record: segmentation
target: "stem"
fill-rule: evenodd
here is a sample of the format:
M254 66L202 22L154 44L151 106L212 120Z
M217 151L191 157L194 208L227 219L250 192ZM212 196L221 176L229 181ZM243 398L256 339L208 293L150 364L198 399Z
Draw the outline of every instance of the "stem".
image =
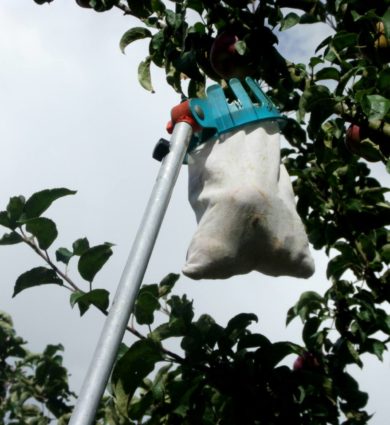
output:
M47 252L43 252L35 243L34 241L30 240L24 232L22 228L20 228L21 235L23 239L23 241L39 255L54 271L57 274L67 282L71 286L70 288L66 286L64 287L72 291L78 291L83 292L74 282L53 263L50 258ZM183 364L187 361L180 356L162 347L161 348L162 352L178 363ZM135 336L142 340L147 338L131 326L127 326L126 329ZM108 317L108 310L98 310L102 311Z
M124 12L124 15L128 15L135 16L131 10L128 6L121 2L119 2L114 6L120 9Z
M56 275L57 274L63 279L71 286L73 290L77 291L81 291L81 289L63 272L53 263L47 254L47 253L40 250L38 246L26 236L22 229L22 237L24 242L28 245L55 271Z

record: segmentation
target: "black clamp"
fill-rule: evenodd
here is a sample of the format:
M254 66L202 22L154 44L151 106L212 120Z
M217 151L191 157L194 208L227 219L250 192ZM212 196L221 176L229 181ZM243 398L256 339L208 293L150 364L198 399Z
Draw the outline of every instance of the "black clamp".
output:
M169 153L170 149L170 143L167 139L161 138L157 143L153 151L152 155L153 159L154 159L161 162L164 157Z

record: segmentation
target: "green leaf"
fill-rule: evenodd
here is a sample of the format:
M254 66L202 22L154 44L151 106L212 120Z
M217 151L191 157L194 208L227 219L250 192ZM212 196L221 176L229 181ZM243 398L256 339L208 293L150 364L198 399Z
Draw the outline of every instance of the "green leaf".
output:
M384 119L390 108L390 100L380 95L367 95L362 98L361 104L363 111L367 116L368 120L380 120Z
M9 228L13 230L9 218L7 211L1 211L0 214L0 225L4 226L5 227Z
M23 239L18 233L14 232L10 232L3 235L0 239L0 245L11 245L19 243L23 241Z
M347 271L351 264L351 261L348 259L343 255L338 255L330 260L328 263L326 274L328 279L332 277L336 280L340 279L343 274Z
M15 197L11 197L7 207L7 211L10 225L11 225L14 230L18 226L17 222L20 218L23 212L24 207L25 203L25 198L22 196L19 196Z
M378 80L377 82L378 92L387 97L389 97L390 95L390 68L384 68L379 74Z
M229 320L229 321L224 331L225 335L229 337L232 341L236 341L241 335L245 334L246 328L253 322L257 322L258 318L255 314L251 313L240 313Z
M382 19L382 21L384 25L384 29L385 35L387 38L388 39L390 39L390 10L388 7L387 10L383 16Z
M311 313L316 312L324 307L325 301L323 297L316 292L312 291L305 291L300 297L297 303L288 311L286 324L290 323L292 319L299 315L303 321L307 319Z
M134 313L137 323L141 325L146 324L151 325L154 321L154 312L160 308L160 304L158 299L159 295L159 290L157 284L150 285L143 285L140 290L137 297L134 308Z
M140 63L138 69L138 79L142 87L147 90L153 93L154 93L154 90L151 81L150 64L151 66L151 56L148 56L145 60Z
M181 74L175 67L171 62L166 61L165 65L166 75L166 80L171 87L178 93L182 93L181 82Z
M310 318L306 320L302 333L303 340L306 346L309 350L313 350L317 348L315 343L316 341L315 337L322 322L322 320L317 317L310 317Z
M163 360L160 344L153 340L149 339L136 341L121 358L117 362L112 373L111 383L116 399L119 411L127 413L130 402L136 390L147 376L153 371L156 363Z
M300 19L300 18L296 13L292 12L288 13L281 21L280 32L288 29L294 26L299 23Z
M43 251L49 248L58 235L58 232L55 223L51 220L47 218L43 217L39 217L21 221L21 223L26 224L26 230L37 238L39 246Z
M26 272L19 276L15 284L13 297L25 289L45 284L53 284L62 285L63 281L58 277L54 270L43 267L36 267Z
M119 45L122 52L123 53L125 53L125 48L134 41L150 37L152 36L152 34L147 28L141 27L134 27L124 33L120 41Z
M328 88L322 85L316 85L308 88L304 91L299 101L299 113L301 117L304 117L305 113L323 109L325 102L327 106L329 102L334 103L332 96Z
M177 71L183 73L187 76L192 80L201 81L201 83L204 79L204 76L200 72L198 68L196 56L196 52L192 49L191 51L183 52L178 58L173 61L173 64Z
M96 306L100 311L106 312L109 306L109 292L104 289L95 289L87 293L80 291L73 292L70 298L70 302L72 307L77 304L79 308L81 317L88 309L92 305Z
M166 17L166 23L175 31L179 30L181 26L183 23L183 17L181 13L176 13L168 9L167 9L165 13Z
M197 81L193 79L191 79L188 86L188 98L200 98L205 97L205 82L203 81Z
M359 354L354 346L350 341L346 341L346 346L352 358L356 364L360 367L364 366L360 358Z
M71 258L74 254L71 251L64 247L60 247L62 248L57 249L56 254L56 260L65 264L68 264Z
M358 39L358 35L355 33L351 33L343 31L340 31L336 33L336 34L333 38L331 43L334 48L339 52L346 48L347 47L354 47L357 45Z
M133 398L128 409L128 417L133 420L137 420L137 423L142 423L142 419L146 416L151 407L155 404L157 399L159 402L159 396L154 396L154 385L151 392L150 390L139 398ZM160 388L156 390L159 391Z
M160 0L151 0L151 6L154 12L156 12L161 13L165 11L166 7L164 3Z
M186 325L182 318L172 318L168 323L164 323L155 328L152 333L149 334L149 337L158 341L161 341L168 338L184 336L186 332Z
M90 248L81 255L78 264L78 270L83 279L87 280L88 282L92 282L95 276L104 265L113 253L111 249L111 244L105 244L98 245Z
M387 263L390 263L390 244L386 244L382 247L381 252L381 256L383 261Z
M102 12L110 10L114 5L117 1L118 0L89 0L89 4L94 10L98 12Z
M365 350L377 356L379 360L383 361L383 354L386 349L387 351L387 348L385 344L381 341L373 338L368 338L364 343L363 345Z
M330 67L326 67L321 69L317 72L315 76L316 80L327 80L331 79L334 80L339 81L340 77L340 73L336 68Z
M78 192L63 188L57 188L55 189L47 189L33 194L27 201L24 208L24 214L26 218L32 218L39 217L43 212L47 210L54 201L64 196L71 195Z
M75 241L72 246L74 255L80 256L84 254L90 247L89 242L87 238L80 238Z
M151 7L151 1L149 0L145 0L141 1L137 0L127 0L127 3L131 10L135 15L136 17L141 18L148 18L151 14L152 12Z
M239 341L237 345L237 351L244 349L252 348L269 347L272 345L269 339L264 336L265 335L259 334L254 334L250 333L252 334L247 334L242 336L239 340Z
M244 40L238 40L234 45L236 51L240 56L244 55L247 50L247 46Z
M193 302L187 299L187 297L185 294L181 297L177 296L178 295L173 295L167 302L171 309L170 314L170 321L174 318L181 319L185 325L189 325L194 317L193 306Z
M180 275L178 274L171 273L169 274L163 278L159 284L159 297L162 298L166 297L171 291L176 283L180 277Z
M269 367L274 367L278 365L287 355L299 353L302 350L301 347L296 344L289 342L284 341L280 341L270 345L266 351L270 354L267 353L269 357L268 362L269 360Z

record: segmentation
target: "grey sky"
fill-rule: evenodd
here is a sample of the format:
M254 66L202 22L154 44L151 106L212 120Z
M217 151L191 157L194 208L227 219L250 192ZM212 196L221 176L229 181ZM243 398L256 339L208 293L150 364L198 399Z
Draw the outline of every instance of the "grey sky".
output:
M117 47L121 35L136 22L116 11L100 14L79 8L73 0L56 0L52 4L39 7L31 0L4 0L0 6L0 141L1 145L0 168L0 208L4 209L10 196L22 194L26 196L44 188L65 187L78 190L77 195L59 200L44 214L57 222L60 236L52 248L68 246L77 238L87 236L93 245L108 241L116 244L113 257L96 280L95 286L115 290L159 167L151 157L154 145L160 137L169 137L164 131L170 109L181 99L167 85L161 71L154 68L152 72L156 94L149 94L138 85L136 76L138 63L148 54L143 40L128 47L124 56ZM36 255L23 246L1 247L0 258L2 289L0 308L12 314L18 332L27 340L32 350L41 351L46 344L62 342L65 346L65 362L71 374L71 386L78 391L101 329L104 316L92 310L80 319L78 312L70 307L66 290L49 286L25 291L12 300L13 283L21 272L42 264ZM185 292L193 299L197 315L207 312L222 324L239 312L255 312L259 317L258 330L274 341L292 339L300 342L301 325L295 321L286 329L284 325L287 309L295 303L302 291L311 290L324 291L328 284L325 278L326 260L323 253L315 253L317 272L310 280L266 277L256 273L223 281L193 281L182 276L176 292ZM169 272L179 272L183 264L188 244L196 227L195 218L187 199L187 172L183 167L145 278L146 283L158 281ZM383 365L373 358L367 360L366 371L359 373L362 389L371 393L369 411L377 413L371 424L383 425L390 413L384 389L390 378L389 358L386 354ZM300 32L293 30L281 42L282 50L298 62L324 38L327 30L323 28L316 31L310 26ZM70 275L77 278L75 263L71 263Z

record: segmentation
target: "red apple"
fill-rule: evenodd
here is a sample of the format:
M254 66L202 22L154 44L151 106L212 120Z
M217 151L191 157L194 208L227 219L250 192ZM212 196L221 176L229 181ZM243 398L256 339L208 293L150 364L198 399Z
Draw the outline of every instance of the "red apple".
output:
M370 162L375 162L379 161L383 157L383 153L388 151L388 147L386 146L385 139L381 140L381 138L374 134L367 129L355 124L351 124L349 128L347 129L345 143L347 148L350 152L359 156L365 159Z
M315 355L309 352L306 352L301 355L297 357L293 364L293 370L297 371L300 370L313 370L317 369L320 365L319 361L318 360L315 356Z
M210 51L210 63L215 72L223 79L229 79L234 77L239 78L243 78L249 74L249 68L245 56L241 55L237 52L235 44L239 39L237 35L230 31L224 31L215 38Z
M361 127L355 124L351 124L349 128L347 129L345 142L348 149L351 153L359 155L360 153L360 148L361 140L365 137L362 137Z

